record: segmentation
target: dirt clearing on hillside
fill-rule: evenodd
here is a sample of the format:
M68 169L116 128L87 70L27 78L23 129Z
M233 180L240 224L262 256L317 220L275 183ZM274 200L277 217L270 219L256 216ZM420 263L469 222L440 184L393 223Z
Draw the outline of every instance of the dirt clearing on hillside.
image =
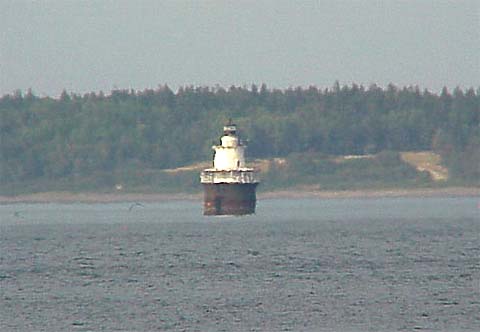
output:
M441 157L437 154L433 152L429 151L424 151L422 152L402 152L401 155L402 159L413 166L419 171L427 171L431 176L434 181L445 181L449 178L448 169L441 165Z

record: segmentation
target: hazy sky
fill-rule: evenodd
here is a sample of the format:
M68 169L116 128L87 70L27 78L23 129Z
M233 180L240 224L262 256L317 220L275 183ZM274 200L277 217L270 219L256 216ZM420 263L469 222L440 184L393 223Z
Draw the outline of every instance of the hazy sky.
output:
M314 85L329 88L337 80L342 84L357 83L367 85L374 83L384 86L391 82L399 86L415 85L438 92L442 86L480 87L480 0L431 1L162 1L38 1L0 0L0 94L32 88L35 94L57 96L65 89L72 92L110 91L114 88L152 89L164 83L175 89L183 85L247 85L264 83L273 88Z

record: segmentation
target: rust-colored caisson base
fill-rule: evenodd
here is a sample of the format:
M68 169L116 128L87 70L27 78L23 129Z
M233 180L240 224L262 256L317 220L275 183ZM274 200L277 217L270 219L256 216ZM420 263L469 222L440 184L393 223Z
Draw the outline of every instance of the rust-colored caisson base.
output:
M242 184L238 183L231 184L223 183L218 184L204 184L204 215L243 215L255 213L256 201L256 187L258 183L246 183Z

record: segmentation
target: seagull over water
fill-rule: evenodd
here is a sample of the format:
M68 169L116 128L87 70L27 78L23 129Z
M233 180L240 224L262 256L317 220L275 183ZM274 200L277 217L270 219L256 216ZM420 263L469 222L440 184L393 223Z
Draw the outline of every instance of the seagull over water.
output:
M138 202L133 203L129 208L128 211L130 212L133 208L137 206L142 207L144 207L144 205Z

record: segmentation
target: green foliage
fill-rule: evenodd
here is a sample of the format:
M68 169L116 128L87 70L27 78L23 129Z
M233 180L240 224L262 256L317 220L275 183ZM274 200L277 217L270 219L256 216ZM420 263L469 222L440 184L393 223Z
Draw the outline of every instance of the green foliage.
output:
M120 173L141 185L143 179L125 171L129 169L157 171L211 158L211 145L217 142L223 124L231 117L235 120L249 146L248 156L254 158L270 158L276 156L288 156L293 168L298 170L302 164L307 177L325 173L332 177L343 176L347 179L356 177L346 165L336 165L320 155L334 155L376 153L383 150L397 151L434 149L439 152L455 179L468 183L479 180L478 164L480 147L479 130L480 96L478 91L456 89L452 94L445 89L439 95L409 87L400 89L392 85L382 89L374 85L367 88L355 85L342 87L337 83L333 88L322 90L312 87L305 89L270 90L265 86L248 88L232 87L228 88L184 87L175 93L166 86L144 91L114 90L108 97L101 93L90 93L82 96L63 92L59 99L37 97L30 91L24 96L18 92L0 97L0 191L19 186L30 188L33 183L65 184L85 182L88 188L111 186ZM174 186L171 179L158 175L152 178L144 185ZM299 179L278 175L274 183L285 185L292 184ZM352 163L363 169L376 166L370 161L357 160ZM365 170L363 175L374 183L374 170Z
M383 151L375 156L356 159L334 160L332 157L316 153L296 153L289 155L285 166L277 166L272 162L265 176L266 189L304 185L320 189L338 190L372 188L422 186L431 185L429 173L419 172L413 167L402 161L398 152L390 151Z

